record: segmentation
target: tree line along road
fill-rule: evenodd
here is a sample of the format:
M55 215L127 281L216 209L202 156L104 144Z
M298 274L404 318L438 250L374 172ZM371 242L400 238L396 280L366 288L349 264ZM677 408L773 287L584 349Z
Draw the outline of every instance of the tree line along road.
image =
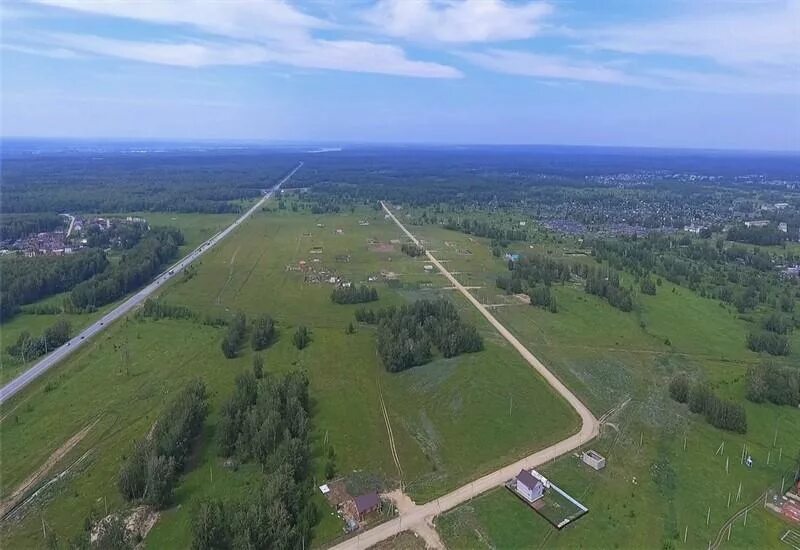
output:
M211 249L251 216L259 208L287 181L304 165L302 161L280 181L263 195L261 199L228 227L210 238L183 258L156 277L153 281L64 344L40 360L0 389L0 406L61 361L83 346L90 338L103 331L109 325L140 305L151 295L180 271Z

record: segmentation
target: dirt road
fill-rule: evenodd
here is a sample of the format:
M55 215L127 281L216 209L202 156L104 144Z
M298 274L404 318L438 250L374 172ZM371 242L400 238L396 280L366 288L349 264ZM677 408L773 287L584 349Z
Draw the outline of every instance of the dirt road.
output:
M399 517L368 530L334 547L335 550L347 550L367 548L404 530L412 529L433 517L502 484L519 473L522 468L533 468L574 450L598 435L600 423L586 406L557 378L456 279L430 252L426 251L427 258L478 310L487 320L549 384L572 406L582 419L581 428L578 432L551 446L484 476L424 505L410 505L400 512ZM416 237L408 231L382 201L382 206L386 213L415 244L422 246Z

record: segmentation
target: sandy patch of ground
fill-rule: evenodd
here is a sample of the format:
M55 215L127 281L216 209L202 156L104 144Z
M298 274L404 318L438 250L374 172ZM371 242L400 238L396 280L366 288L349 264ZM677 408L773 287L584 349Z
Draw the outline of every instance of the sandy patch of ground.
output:
M13 490L11 494L0 502L0 519L4 516L21 502L25 496L43 480L54 466L76 446L88 433L91 429L99 420L99 418L92 423L83 428L52 453L45 463Z

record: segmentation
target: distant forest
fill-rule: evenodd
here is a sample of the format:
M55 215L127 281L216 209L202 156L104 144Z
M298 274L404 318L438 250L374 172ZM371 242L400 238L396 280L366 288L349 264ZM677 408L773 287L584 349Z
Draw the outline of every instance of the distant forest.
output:
M29 156L14 156L3 160L3 199L0 209L3 213L64 212L98 213L148 211L217 213L238 212L242 208L238 201L259 197L261 190L272 186L296 164L296 155L265 152L259 153L222 154L211 152L202 153L171 153L144 155L108 153L102 155L80 154ZM3 223L3 233L16 231L13 226Z

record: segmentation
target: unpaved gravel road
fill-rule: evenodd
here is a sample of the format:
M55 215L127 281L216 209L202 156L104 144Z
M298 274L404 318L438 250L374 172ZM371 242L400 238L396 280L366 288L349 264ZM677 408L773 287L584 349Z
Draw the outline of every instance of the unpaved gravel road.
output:
M350 550L366 548L406 530L415 530L416 526L426 524L426 520L455 507L482 493L499 486L518 474L520 470L534 468L578 448L598 435L600 423L586 406L555 376L458 281L430 252L426 251L427 258L465 297L544 379L571 405L581 418L581 427L579 431L563 440L500 469L486 475L426 504L406 506L397 518L381 524L333 547L334 550ZM416 237L400 222L386 205L382 202L383 210L416 245L422 246Z

